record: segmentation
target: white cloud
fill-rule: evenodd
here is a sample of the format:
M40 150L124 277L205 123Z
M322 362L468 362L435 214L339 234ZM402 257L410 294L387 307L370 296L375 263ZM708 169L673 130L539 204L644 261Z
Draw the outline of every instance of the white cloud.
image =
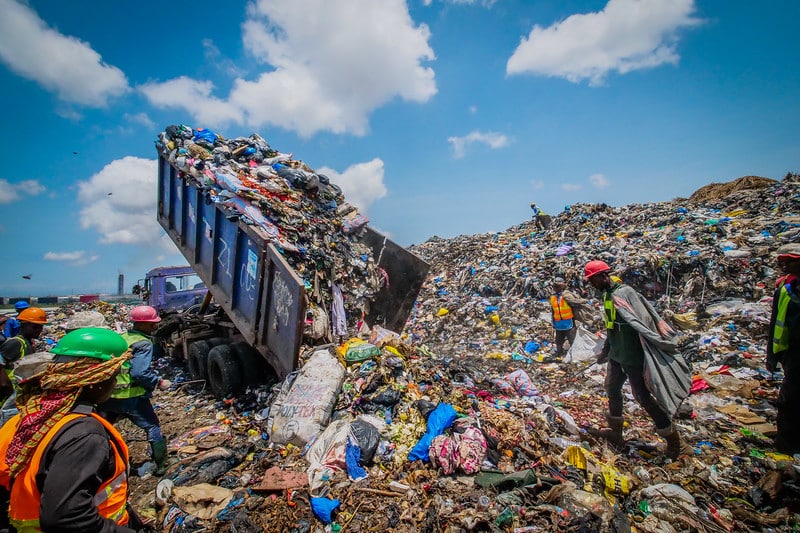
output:
M590 176L588 181L596 188L608 188L610 185L610 181L602 174L598 173Z
M463 137L449 137L448 141L453 146L454 158L459 159L464 157L468 146L475 143L481 143L486 145L492 149L496 149L508 146L509 140L506 135L494 132L488 132L484 133L476 130Z
M150 82L139 87L142 92L154 106L171 109L184 109L191 112L199 124L213 124L218 127L234 122L241 123L243 119L242 110L224 100L211 96L213 85L210 81L203 82L186 77L180 77L161 83Z
M128 156L121 159L113 161L88 180L78 183L78 200L81 205L79 216L81 225L84 229L93 229L100 233L100 242L105 244L116 243L149 245L159 240L163 233L156 221L156 205L157 161Z
M129 123L138 124L143 126L148 129L154 130L156 128L155 124L149 117L146 113L141 112L133 114L127 113L123 114L123 119Z
M534 180L530 182L533 189L542 189L546 186L543 180Z
M566 191L576 191L582 189L583 185L577 184L566 183L561 185L561 188Z
M701 20L692 16L695 10L694 0L610 0L605 8L595 13L573 15L546 28L535 25L528 36L524 38L507 62L507 75L528 73L553 77L561 77L573 82L588 80L590 85L602 84L609 72L617 71L621 74L645 68L651 68L664 64L677 64L679 57L676 48L678 30L699 24Z
M0 204L8 204L19 200L24 196L36 196L46 191L46 188L36 180L26 180L15 183L11 183L4 179L0 179Z
M473 105L469 106L468 110L470 114L476 114L478 110L477 106L476 105Z
M207 81L179 78L160 83L152 82L141 87L142 92L155 106L178 108L192 114L198 122L218 125L233 122L254 127L273 125L295 131L305 138L321 130L362 135L367 132L369 113L396 98L413 102L425 103L437 92L433 70L422 63L436 59L429 44L430 32L426 25L415 26L405 2L393 0L256 0L248 5L248 19L242 24L244 48L265 70L252 80L238 78L233 81L230 94L225 98L213 95L213 85Z
M72 266L82 266L95 261L100 257L97 255L87 255L85 251L81 250L82 251L66 252L48 252L43 256L43 260L66 263Z
M123 94L128 91L127 79L121 70L102 61L102 57L88 44L70 36L66 36L51 28L28 5L12 0L0 0L0 59L10 70L23 77L34 81L49 91L55 92L59 98L65 101L91 107L104 107L109 99Z
M366 213L371 204L375 201L386 196L388 191L384 183L384 164L381 159L376 158L368 162L355 164L340 173L328 167L317 168L318 173L326 175L332 182L341 188L347 201L358 208L362 213Z

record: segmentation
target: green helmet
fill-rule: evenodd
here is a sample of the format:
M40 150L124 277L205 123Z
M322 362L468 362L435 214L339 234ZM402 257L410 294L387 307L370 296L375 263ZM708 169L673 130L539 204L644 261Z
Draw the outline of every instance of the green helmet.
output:
M128 349L128 345L124 338L116 332L102 328L80 328L65 335L50 352L56 355L62 355L76 357L90 357L105 360L109 360L122 354Z

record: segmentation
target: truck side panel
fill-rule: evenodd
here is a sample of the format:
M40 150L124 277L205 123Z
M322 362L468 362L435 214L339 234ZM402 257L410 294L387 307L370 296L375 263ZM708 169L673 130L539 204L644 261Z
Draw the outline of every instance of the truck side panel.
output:
M179 178L177 171L161 156L159 162L159 186L158 221L211 292L215 300L225 311L243 337L266 358L281 378L293 370L301 342L305 312L304 288L302 283L279 253L252 227L240 221L238 217L229 218L221 205L209 202L200 189Z

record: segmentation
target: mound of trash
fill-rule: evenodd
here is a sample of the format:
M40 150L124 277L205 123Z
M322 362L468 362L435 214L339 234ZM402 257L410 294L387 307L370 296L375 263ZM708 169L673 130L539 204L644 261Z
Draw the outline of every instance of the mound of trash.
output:
M776 396L782 375L763 368L770 300L776 277L773 252L783 243L800 241L800 180L794 175L763 188L738 190L700 204L677 201L615 207L585 204L569 205L544 231L527 222L497 233L430 240L412 249L431 263L431 271L404 332L362 325L339 345L305 346L299 370L274 387L252 387L236 398L215 400L176 362L164 357L155 363L174 383L171 391L155 393L154 401L170 444L170 467L163 478L154 478L146 463L146 442L138 429L123 425L139 477L132 477L132 502L157 531L452 531L647 531L791 531L800 526L800 456L785 456L772 449ZM604 367L593 362L603 335L599 301L581 277L586 260L607 260L615 274L647 296L680 334L682 351L693 367L691 393L674 419L694 454L669 461L650 420L625 387L625 447L615 450L585 431L588 425L602 425L606 402L603 392ZM554 358L548 299L556 275L588 300L591 312L582 318L578 338L562 361ZM107 307L110 324L119 321L120 309Z

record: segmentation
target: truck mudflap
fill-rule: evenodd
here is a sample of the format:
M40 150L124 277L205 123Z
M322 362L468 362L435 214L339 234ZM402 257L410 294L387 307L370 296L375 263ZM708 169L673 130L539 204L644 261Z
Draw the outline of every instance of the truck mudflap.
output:
M194 270L205 283L215 300L224 310L244 339L264 356L281 379L295 368L302 339L306 305L303 282L281 255L256 228L242 223L237 218L229 218L221 207L210 201L199 188L178 177L177 172L164 158L159 157L159 185L158 220Z

